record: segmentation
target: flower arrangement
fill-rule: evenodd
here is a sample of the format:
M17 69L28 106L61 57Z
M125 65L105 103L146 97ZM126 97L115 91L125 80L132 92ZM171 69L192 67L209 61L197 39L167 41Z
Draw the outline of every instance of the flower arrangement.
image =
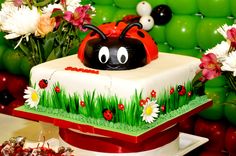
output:
M83 29L83 24L87 24L91 23L91 19L94 13L94 10L89 3L89 1L73 0L36 0L32 1L26 0L7 0L1 5L0 16L0 31L5 33L5 37L11 44L14 48L20 50L21 54L28 58L32 65L34 65L50 60L57 58L66 56L70 54L73 49L77 48L80 42L80 37L83 32L87 30Z
M231 88L236 91L236 24L232 25L233 26L224 25L216 30L226 39L214 47L206 51L206 52L200 60L201 60L201 64L199 66L202 70L196 75L195 80L195 87L198 87L208 80L214 79L215 78L221 75L224 75L227 79Z

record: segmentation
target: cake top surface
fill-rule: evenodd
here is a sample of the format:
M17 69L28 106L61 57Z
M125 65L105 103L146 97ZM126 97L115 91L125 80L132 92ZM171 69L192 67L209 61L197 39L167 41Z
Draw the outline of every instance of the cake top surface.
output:
M159 53L159 58L146 65L146 66L128 70L96 70L96 69L93 71L97 71L98 75L96 76L109 76L126 79L129 80L136 80L144 78L146 78L148 74L149 78L150 77L155 75L162 74L166 72L171 69L185 68L189 67L196 71L196 68L200 61L198 58L174 54L164 53ZM68 67L74 67L82 69L94 70L92 68L88 68L80 61L78 59L75 55L71 55L73 56L68 56L63 58L50 61L36 66L32 68L32 71L37 70L42 70L42 72L47 70L64 71ZM78 72L76 72L68 70L69 73L73 75L74 74L78 74ZM79 72L82 74L91 74L90 72L86 73L87 72Z

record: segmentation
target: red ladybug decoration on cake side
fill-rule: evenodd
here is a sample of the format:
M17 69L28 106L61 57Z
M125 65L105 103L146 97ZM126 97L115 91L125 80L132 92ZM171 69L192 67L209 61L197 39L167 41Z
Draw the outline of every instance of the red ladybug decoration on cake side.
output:
M142 24L138 23L133 23L127 24L123 22L114 22L110 23L103 24L98 27L88 24L84 25L83 27L93 30L88 34L82 42L79 48L78 52L78 56L85 66L92 68L106 70L123 70L132 69L136 68L141 67L149 63L158 57L158 50L157 46L155 42L152 38L146 31L142 29Z

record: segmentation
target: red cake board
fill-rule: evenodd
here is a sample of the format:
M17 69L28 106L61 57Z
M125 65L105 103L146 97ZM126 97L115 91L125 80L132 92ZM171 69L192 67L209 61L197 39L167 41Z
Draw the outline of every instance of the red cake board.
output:
M158 133L163 131L172 126L186 119L195 114L196 114L212 105L212 100L209 100L209 101L198 107L186 113L155 127L145 132L138 136L135 136L115 131L108 130L91 126L90 125L80 124L69 121L64 120L50 117L42 115L32 113L19 110L14 110L14 112L13 112L15 116L28 119L33 120L41 121L51 123L61 128L68 129L73 129L78 130L84 133L93 134L104 136L131 143L140 143L154 136Z

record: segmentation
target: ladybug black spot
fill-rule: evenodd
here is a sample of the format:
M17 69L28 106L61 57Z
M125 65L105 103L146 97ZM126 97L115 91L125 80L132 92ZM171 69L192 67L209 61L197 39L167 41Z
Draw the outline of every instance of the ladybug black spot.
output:
M137 31L137 33L140 37L144 38L145 36L143 32L139 31Z
M97 34L96 33L95 31L94 31L92 31L90 35L91 37Z

